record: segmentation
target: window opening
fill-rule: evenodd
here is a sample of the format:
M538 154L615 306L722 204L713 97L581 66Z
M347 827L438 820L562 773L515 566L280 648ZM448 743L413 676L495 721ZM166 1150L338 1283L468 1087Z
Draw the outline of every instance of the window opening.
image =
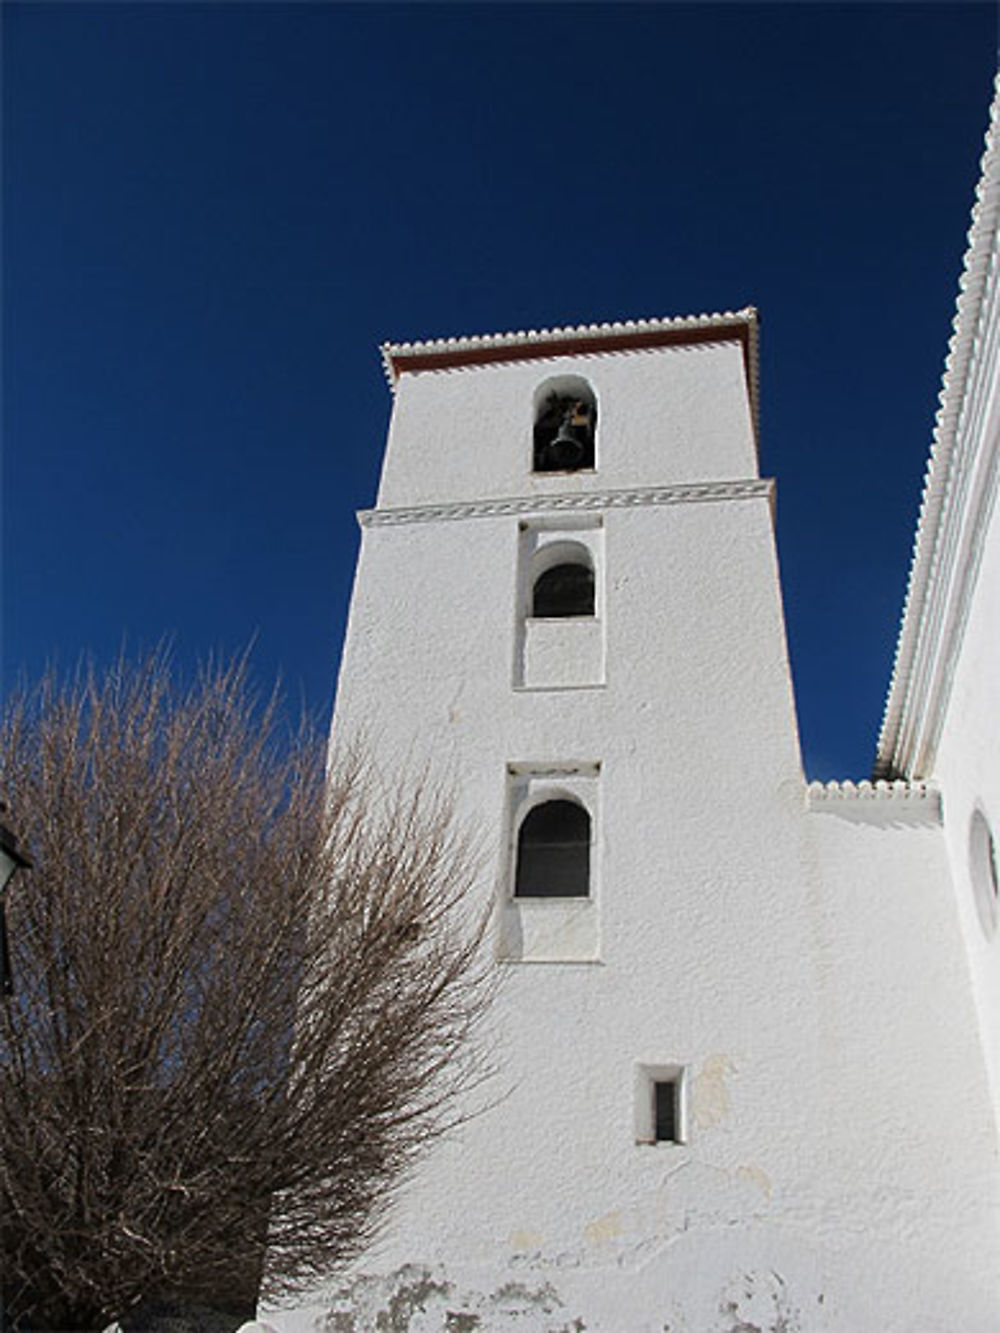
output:
M658 1080L653 1083L654 1111L654 1141L659 1142L678 1142L677 1121L677 1084L675 1080Z
M545 802L532 808L521 823L518 839L515 897L585 897L589 895L591 819L587 810L574 801L559 799Z
M982 811L977 807L973 812L970 825L969 844L970 870L980 923L987 938L991 938L995 935L1000 917L1000 871L998 867L997 848L993 833Z
M535 582L533 590L532 615L537 618L562 618L594 615L594 572L590 567L576 562L559 564L544 571Z
M572 471L594 467L594 438L596 423L596 404L585 388L561 392L553 390L543 396L536 415L534 430L534 468L535 472Z

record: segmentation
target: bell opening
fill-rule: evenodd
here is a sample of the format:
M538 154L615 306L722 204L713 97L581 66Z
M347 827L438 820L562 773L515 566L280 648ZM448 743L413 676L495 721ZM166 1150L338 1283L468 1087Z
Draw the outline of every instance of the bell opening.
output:
M576 395L551 393L544 401L536 419L534 434L534 471L571 471L594 466L594 426L595 412L593 403Z

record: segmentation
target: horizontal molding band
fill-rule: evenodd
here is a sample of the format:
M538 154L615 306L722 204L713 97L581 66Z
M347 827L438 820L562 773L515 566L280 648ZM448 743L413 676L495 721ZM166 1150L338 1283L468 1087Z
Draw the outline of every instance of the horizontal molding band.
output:
M755 479L560 495L503 498L468 502L366 510L359 511L357 516L361 527L371 527L513 515L587 511L766 498L771 498L774 486L773 479Z

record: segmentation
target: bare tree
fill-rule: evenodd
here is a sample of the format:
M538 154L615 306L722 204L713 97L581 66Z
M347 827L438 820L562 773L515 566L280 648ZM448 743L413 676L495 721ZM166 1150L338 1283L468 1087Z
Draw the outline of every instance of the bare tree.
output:
M215 1298L235 1280L256 1283L266 1240L265 1290L286 1295L357 1254L371 1237L392 1194L422 1150L466 1106L466 1091L483 1071L471 1034L490 999L489 970L481 960L482 919L472 904L474 861L443 800L424 788L386 790L354 755L324 772L321 746L307 734L281 739L274 706L258 706L248 693L243 664L205 671L194 687L179 692L161 655L131 667L123 661L101 679L91 670L65 684L53 675L12 700L3 725L0 786L35 870L16 881L8 909L15 990L0 1014L1 1277L8 1316L33 1328L95 1329L153 1297Z

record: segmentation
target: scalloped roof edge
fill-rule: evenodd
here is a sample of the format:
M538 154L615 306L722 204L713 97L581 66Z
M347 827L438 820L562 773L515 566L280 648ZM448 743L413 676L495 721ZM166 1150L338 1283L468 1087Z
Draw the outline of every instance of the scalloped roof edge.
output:
M593 344L593 351L639 349L668 342L685 343L687 333L692 341L708 341L713 332L736 332L745 344L746 370L755 432L759 415L759 316L756 307L748 306L738 310L683 316L652 318L475 335L469 335L408 342L385 342L380 345L382 363L389 385L393 392L403 371L441 368L484 362L587 353L587 344Z
M883 780L854 782L849 780L812 781L807 784L807 795L811 801L891 801L895 800L908 801L939 800L939 790L934 783L921 780L910 781L899 779L892 781Z
M938 585L942 533L952 516L949 504L953 464L963 405L980 333L991 270L991 256L1000 223L1000 71L994 78L994 91L961 276L930 449L894 661L877 747L874 771L875 777L909 772L921 757L915 753L903 753L903 731L910 712L919 706L914 696L920 657L929 650L924 643L924 620Z

